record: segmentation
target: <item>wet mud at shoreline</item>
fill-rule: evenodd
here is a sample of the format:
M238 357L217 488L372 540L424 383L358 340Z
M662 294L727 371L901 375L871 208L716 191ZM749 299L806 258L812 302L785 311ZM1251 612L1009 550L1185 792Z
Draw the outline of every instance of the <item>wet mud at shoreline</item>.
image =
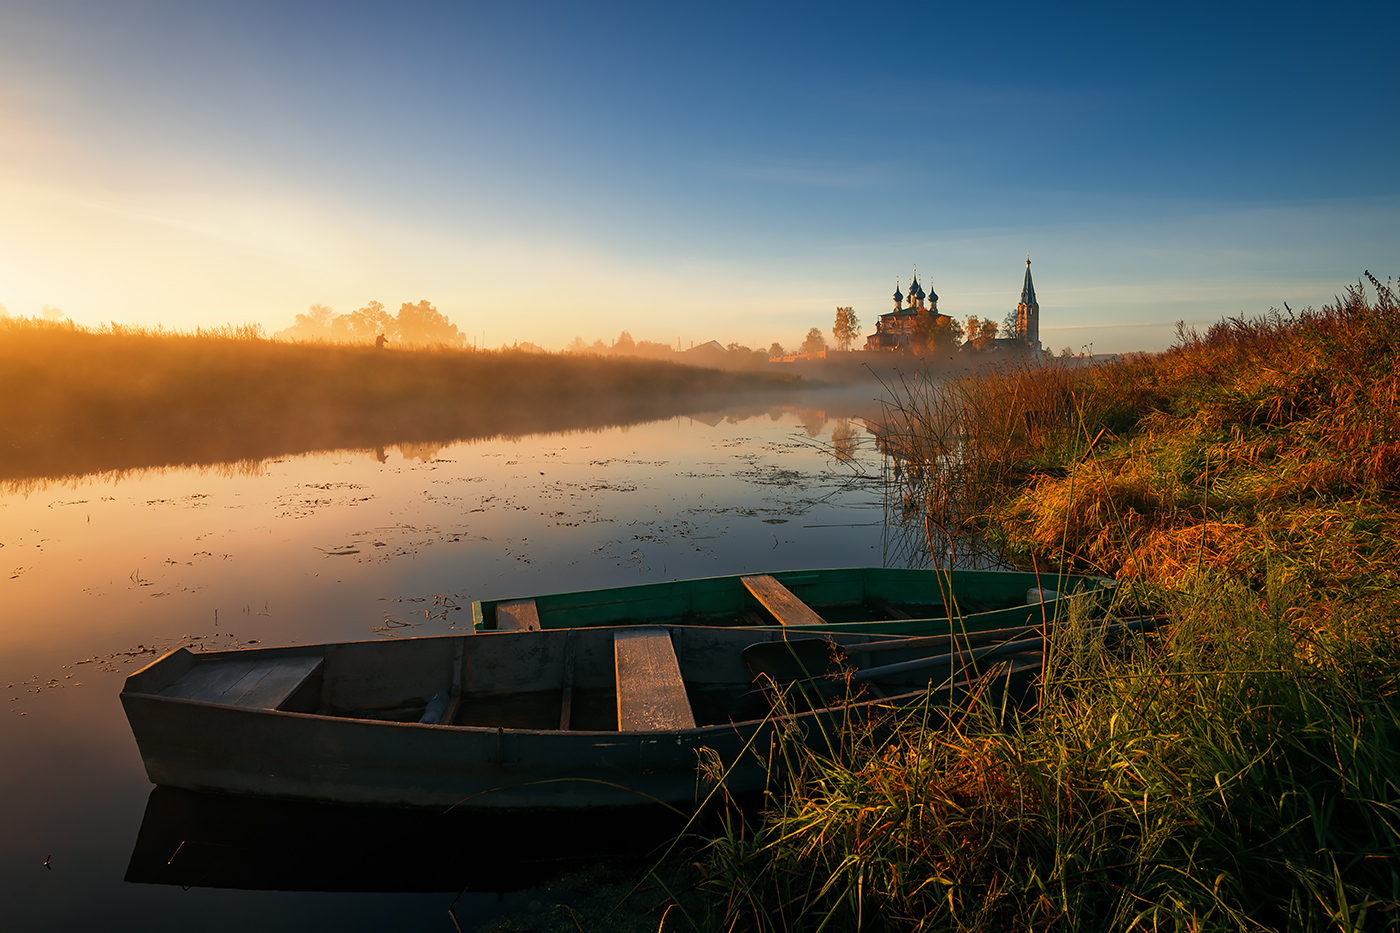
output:
M165 651L441 634L469 627L471 600L761 570L878 564L884 560L882 458L855 412L871 403L866 392L846 397L809 393L800 405L761 401L624 427L441 444L405 442L380 449L340 450L194 469L164 468L12 484L0 489L0 586L8 613L0 629L0 686L8 686L0 712L0 795L16 804L0 854L1 909L22 928L75 929L92 927L165 929L217 920L211 928L296 928L293 917L355 930L421 914L425 928L450 930L448 898L420 893L361 895L191 887L123 882L151 790L117 699L123 678Z

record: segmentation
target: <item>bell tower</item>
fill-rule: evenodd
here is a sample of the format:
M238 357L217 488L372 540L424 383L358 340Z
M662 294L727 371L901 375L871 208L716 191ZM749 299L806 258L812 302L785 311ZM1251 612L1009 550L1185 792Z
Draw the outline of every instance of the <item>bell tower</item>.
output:
M1028 254L1026 269L1021 298L1016 310L1018 336L1030 346L1040 350L1039 329L1039 307L1036 297L1030 268L1031 262Z

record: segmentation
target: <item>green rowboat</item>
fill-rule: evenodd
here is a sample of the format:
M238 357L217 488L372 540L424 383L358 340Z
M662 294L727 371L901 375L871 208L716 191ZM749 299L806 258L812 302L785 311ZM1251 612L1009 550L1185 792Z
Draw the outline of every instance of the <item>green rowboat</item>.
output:
M935 635L1003 628L1049 621L1077 600L1103 606L1116 584L1100 577L1007 571L870 568L845 568L721 576L520 598L474 601L472 618L477 631L513 631L639 624L776 627L803 630L890 635Z

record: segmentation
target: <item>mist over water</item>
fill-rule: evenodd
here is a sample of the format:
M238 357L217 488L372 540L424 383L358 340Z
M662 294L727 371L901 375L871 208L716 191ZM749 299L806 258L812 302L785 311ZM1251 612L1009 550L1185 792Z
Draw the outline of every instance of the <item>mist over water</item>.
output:
M435 635L470 628L470 600L752 571L880 564L885 558L883 460L861 421L879 408L868 389L845 394L809 393L797 404L758 400L643 424L448 443L414 442L197 468L163 468L11 484L0 492L0 685L7 685L0 737L0 793L8 812L0 860L0 913L14 929L120 929L373 928L423 917L426 929L450 928L444 913L453 895L319 893L217 890L217 878L190 889L123 882L151 790L117 697L125 676L173 646L220 647ZM482 895L486 917L496 896Z

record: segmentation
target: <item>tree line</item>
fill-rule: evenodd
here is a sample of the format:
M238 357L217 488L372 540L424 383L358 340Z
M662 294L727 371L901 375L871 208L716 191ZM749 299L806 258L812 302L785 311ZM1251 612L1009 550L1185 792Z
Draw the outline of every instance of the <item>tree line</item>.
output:
M417 346L437 345L461 347L465 340L464 335L426 299L415 303L404 302L396 315L391 315L379 301L373 301L352 312L336 314L329 306L313 303L306 314L296 314L294 325L273 334L274 339L347 343L369 343Z

